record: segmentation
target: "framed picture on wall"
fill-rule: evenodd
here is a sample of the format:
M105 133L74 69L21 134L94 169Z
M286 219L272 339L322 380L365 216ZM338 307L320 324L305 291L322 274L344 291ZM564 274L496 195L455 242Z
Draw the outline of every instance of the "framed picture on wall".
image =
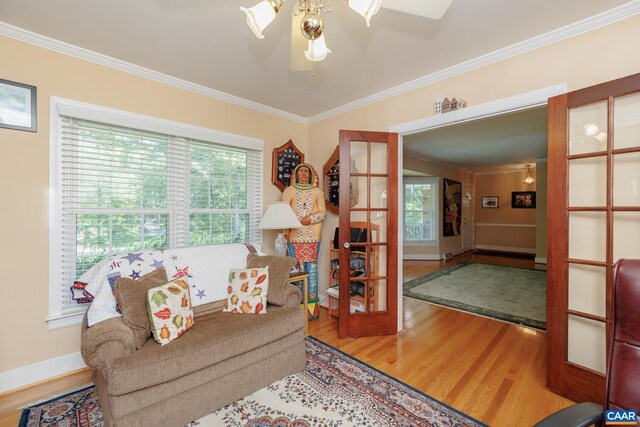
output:
M443 178L443 236L456 236L460 235L461 225L461 217L462 213L461 206L461 194L462 186L460 182L445 178Z
M2 79L0 79L0 128L4 128L34 132L37 131L36 121L37 114L37 110L36 106L37 98L36 94L37 90L35 86L20 83Z
M499 206L499 196L483 196L482 199L482 208L498 208Z
M527 191L525 192L512 192L512 208L521 208L523 209L536 208L536 191Z

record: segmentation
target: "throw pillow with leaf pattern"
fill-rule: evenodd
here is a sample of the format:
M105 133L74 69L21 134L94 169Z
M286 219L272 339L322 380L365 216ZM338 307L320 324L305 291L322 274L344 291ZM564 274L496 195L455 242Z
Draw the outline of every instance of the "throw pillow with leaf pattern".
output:
M150 329L155 340L162 345L168 344L171 341L179 337L194 324L194 316L191 301L189 287L186 277L177 278L166 284L149 290L147 296L147 305L150 322Z
M260 314L266 313L267 296L269 283L269 272L268 267L264 268L236 269L231 269L229 274L228 295L223 312Z

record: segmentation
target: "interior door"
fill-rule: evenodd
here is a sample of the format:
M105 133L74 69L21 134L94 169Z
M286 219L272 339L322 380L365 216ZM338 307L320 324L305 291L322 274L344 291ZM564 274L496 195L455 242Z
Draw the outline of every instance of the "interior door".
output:
M392 334L397 333L398 273L397 267L398 202L398 163L397 134L380 132L344 131L340 132L340 184L339 239L340 243L339 262L340 283L339 288L339 334L340 338ZM352 233L352 224L357 224L362 233ZM358 267L364 265L357 274L350 267Z
M549 388L576 401L604 402L605 374L608 365L608 349L611 333L612 267L619 258L640 258L640 74L573 92L549 99L548 194L548 220L547 361L547 384Z

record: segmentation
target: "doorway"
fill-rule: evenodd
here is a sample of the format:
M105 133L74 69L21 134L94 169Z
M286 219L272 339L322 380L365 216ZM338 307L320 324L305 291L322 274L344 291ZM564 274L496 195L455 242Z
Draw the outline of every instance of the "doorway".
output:
M472 107L466 108L445 114L441 114L410 122L390 127L389 131L399 133L399 151L403 153L405 141L420 133L435 130L456 124L476 121L493 117L546 106L548 98L566 92L566 85L563 84ZM448 242L449 246L444 246L444 254L452 253L457 250L461 253L465 245L464 239L460 237L459 242L454 241ZM402 297L403 287L399 285L398 306L398 329L402 329ZM404 216L403 209L399 209L399 241L404 242L403 234ZM399 244L398 259L398 264L402 265L406 248ZM405 170L405 165L403 156L399 156L399 170ZM404 206L404 193L399 191L399 206ZM399 269L399 283L403 283L403 276L402 269ZM399 188L403 188L403 177L399 175ZM479 195L471 193L472 200ZM473 182L467 175L467 183ZM440 257L440 247L438 247L438 260ZM466 192L460 196L466 197Z

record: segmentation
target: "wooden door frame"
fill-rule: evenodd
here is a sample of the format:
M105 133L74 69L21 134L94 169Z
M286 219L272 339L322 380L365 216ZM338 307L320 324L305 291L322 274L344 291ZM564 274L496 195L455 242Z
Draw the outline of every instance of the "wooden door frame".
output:
M607 174L606 233L607 237L605 259L601 262L569 259L568 212L568 163L569 109L602 101L609 102L609 111L613 106L611 99L640 91L640 73L557 96L549 103L548 140L548 176L552 177L548 182L548 200L555 200L547 208L548 261L547 270L547 387L556 392L579 402L588 401L605 404L605 375L571 363L568 359L568 314L589 318L584 314L569 311L568 280L568 263L602 266L606 272L606 352L608 366L612 326L611 302L613 297L613 269L615 261L613 257L613 199L612 180L613 154L625 151L613 149L611 136L607 140ZM607 135L613 135L613 117L609 114L607 118ZM597 153L587 153L571 157L589 157ZM578 207L573 210L584 209Z
M386 290L386 310L378 312L368 312L352 316L350 312L350 298L339 298L339 310L340 314L339 333L340 338L352 337L395 334L399 332L398 325L394 319L402 316L396 311L402 307L397 301L400 292L393 293ZM398 253L398 234L398 228L399 224L390 218L398 216L398 198L393 197L394 193L399 194L399 190L396 186L399 180L400 172L389 166L387 172L383 174L388 179L387 188L389 192L386 209L387 217L387 223L386 236L384 244L387 249L385 274L387 286L392 288L394 279L397 290L403 286L397 281L402 275L398 264L391 261L394 253ZM351 159L351 145L352 141L367 141L367 162L366 175L381 175L371 172L370 156L371 144L376 141L385 142L387 146L387 163L392 164L398 164L399 154L396 134L376 131L340 130L340 140L339 147L341 159ZM350 192L340 192L340 206L347 206L346 210L341 212L339 216L340 241L349 242L349 232L351 224ZM340 279L340 295L349 295L349 271L350 251L344 251L340 246L339 263L343 267L339 269ZM340 184L342 188L350 188L351 172L349 167L340 169ZM369 205L371 196L368 181L367 186L367 210L372 209ZM366 258L369 258L371 240L367 238ZM370 265L367 269L368 275L371 271ZM372 219L368 218L367 223Z
M422 132L465 122L477 120L547 105L549 98L566 93L567 89L567 83L556 85L489 102L475 106L468 107L448 113L429 116L408 122L393 125L388 128L388 132L398 133L398 251L398 266L402 266L403 260L403 217L404 213L403 192L403 137ZM403 307L403 288L402 283L403 273L402 268L398 268L398 331L402 331L403 323L402 319Z

